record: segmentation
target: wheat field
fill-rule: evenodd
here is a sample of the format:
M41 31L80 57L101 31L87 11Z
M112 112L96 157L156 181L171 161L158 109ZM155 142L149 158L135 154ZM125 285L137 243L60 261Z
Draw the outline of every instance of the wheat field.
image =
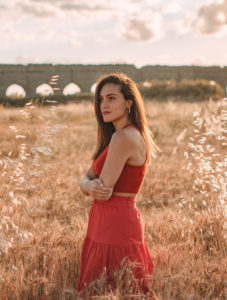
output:
M91 102L82 101L78 104L54 105L46 107L37 107L31 103L20 109L10 109L0 108L0 239L0 299L81 299L75 289L79 271L81 246L85 235L91 198L81 194L78 181L90 165L96 141L96 123ZM218 101L207 100L199 103L175 102L171 100L164 102L146 100L145 104L149 126L153 133L155 142L163 151L151 160L142 189L137 199L137 205L143 216L145 227L145 238L154 263L154 274L151 287L153 298L158 300L171 299L227 299L227 218L226 185L226 98ZM126 292L119 283L116 290L111 292L101 288L93 298L88 295L86 299L147 299L141 292L135 293Z

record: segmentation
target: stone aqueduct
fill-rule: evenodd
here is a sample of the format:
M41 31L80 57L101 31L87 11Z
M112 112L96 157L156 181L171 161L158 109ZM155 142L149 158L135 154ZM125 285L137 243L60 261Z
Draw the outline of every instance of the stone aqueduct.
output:
M70 83L74 83L78 85L82 92L90 92L92 86L100 75L112 72L123 72L129 75L135 82L140 82L152 79L162 80L169 79L181 80L182 79L204 79L216 81L225 89L227 84L227 66L222 68L217 66L204 67L198 66L161 66L157 65L153 66L145 66L139 69L132 65L123 64L111 65L83 65L79 64L69 65L36 64L20 65L0 64L0 96L4 96L8 87L13 84L17 84L23 87L28 97L32 97L36 95L36 87L44 83L48 83L52 75L59 75L58 83L59 93L62 93L64 88Z

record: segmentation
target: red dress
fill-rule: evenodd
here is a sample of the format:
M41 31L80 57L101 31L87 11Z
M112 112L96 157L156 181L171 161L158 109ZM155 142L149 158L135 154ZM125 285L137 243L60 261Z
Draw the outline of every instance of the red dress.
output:
M114 272L120 269L121 262L125 257L128 262L137 262L133 270L133 274L136 279L140 280L143 286L150 279L146 279L153 273L153 264L146 244L144 240L144 227L141 215L136 206L136 198L130 197L112 195L108 201L102 202L95 199L94 200L90 210L87 232L82 248L80 272L77 288L78 292L84 289L84 285L88 286L93 281L99 278L105 267L107 278L107 284L115 288ZM125 165L119 178L114 187L114 192L129 193L138 193L142 184L146 172L147 160L143 165L137 166L126 164ZM105 161L108 150L108 145L93 163L93 168L96 174L99 176ZM125 126L132 126L136 128L132 123Z

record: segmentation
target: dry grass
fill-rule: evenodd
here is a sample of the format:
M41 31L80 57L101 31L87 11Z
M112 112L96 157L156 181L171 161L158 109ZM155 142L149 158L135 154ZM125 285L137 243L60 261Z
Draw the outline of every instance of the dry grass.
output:
M91 104L84 102L63 106L39 108L28 105L23 109L0 109L0 199L0 264L0 299L39 299L43 296L47 299L80 299L75 290L79 269L81 245L85 234L89 209L92 199L83 196L79 190L78 181L91 162L91 156L95 148L96 132L96 125ZM200 103L146 102L147 117L157 144L164 150L157 158L152 160L141 192L138 198L138 205L144 217L146 240L153 258L155 269L152 289L155 299L227 299L227 271L226 176L226 160L225 156L226 136L226 117L224 113L226 100L216 102L208 101ZM136 295L120 288L112 293L104 289L101 280L99 294L95 299L145 299L139 291Z

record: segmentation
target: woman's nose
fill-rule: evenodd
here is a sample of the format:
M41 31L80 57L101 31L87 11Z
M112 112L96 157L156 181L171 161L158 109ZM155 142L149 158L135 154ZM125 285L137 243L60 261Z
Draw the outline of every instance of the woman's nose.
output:
M108 102L106 99L103 99L101 103L101 104L103 107L107 107L109 103Z

